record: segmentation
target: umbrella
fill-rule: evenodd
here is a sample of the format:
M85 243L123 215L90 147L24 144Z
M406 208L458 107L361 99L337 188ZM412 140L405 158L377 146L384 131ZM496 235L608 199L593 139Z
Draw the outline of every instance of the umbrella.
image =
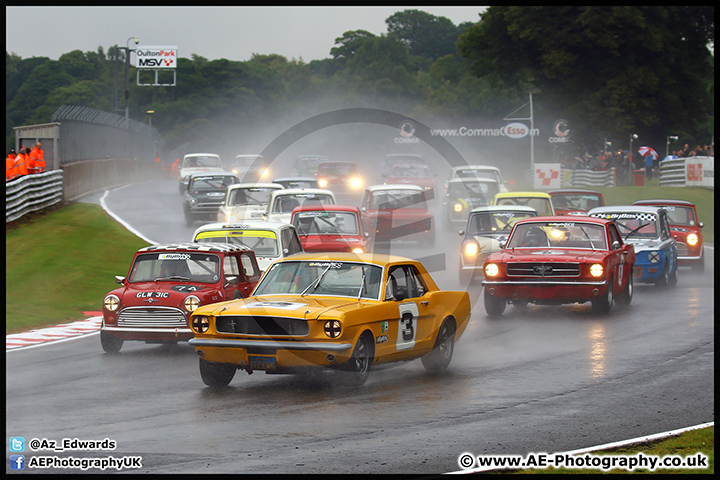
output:
M653 155L656 159L658 156L657 152L652 148L647 146L643 146L638 149L638 151L642 156L646 157L649 155Z

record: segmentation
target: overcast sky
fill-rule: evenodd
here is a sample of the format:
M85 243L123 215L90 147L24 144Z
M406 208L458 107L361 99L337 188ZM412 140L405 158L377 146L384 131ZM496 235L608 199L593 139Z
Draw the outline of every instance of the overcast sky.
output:
M238 61L249 60L253 53L264 54L275 53L307 62L318 59L329 58L336 39L346 31L363 29L377 35L387 33L385 19L396 12L408 9L418 9L437 16L447 17L456 25L467 21L477 22L484 7L207 7L62 7L47 6L28 7L6 7L6 50L23 58L42 56L55 60L61 55L74 50L95 51L101 45L106 53L111 45L125 46L129 37L139 36L139 46L178 46L178 56L189 58L194 53L210 60L221 58Z

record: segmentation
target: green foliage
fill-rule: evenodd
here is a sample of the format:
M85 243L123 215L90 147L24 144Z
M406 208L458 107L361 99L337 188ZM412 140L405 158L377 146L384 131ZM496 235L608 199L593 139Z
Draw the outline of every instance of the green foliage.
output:
M136 68L129 67L130 117L145 122L147 110L154 110L153 125L163 134L166 150L198 141L211 147L224 139L214 137L230 128L242 135L291 115L327 108L392 105L425 118L461 119L501 117L526 102L528 90L534 94L537 115L561 115L571 123L574 144L596 144L599 137L621 144L631 132L662 146L666 135L681 134L683 143L708 143L714 132L714 64L706 44L714 39L713 7L531 6L490 6L476 23L466 22L456 26L447 18L412 9L402 10L386 18L387 34L375 35L363 29L349 30L335 40L328 58L307 63L276 54L254 55L248 61L210 60L196 54L178 60L176 87L149 87L135 85ZM53 112L62 104L76 104L111 112L124 106L125 73L124 48L115 45L92 52L70 51L54 61L44 57L24 59L6 51L6 145L13 146L13 126L48 123ZM253 138L237 139L248 144Z
M713 39L713 21L706 7L596 6L541 6L521 7L492 6L483 14L482 21L469 28L459 39L459 49L469 62L473 74L488 79L495 85L510 85L540 93L539 97L572 124L574 138L580 142L594 132L602 131L609 136L625 136L633 132L658 145L664 144L665 136L679 128L695 129L706 116L709 99L704 87L711 78L709 42Z

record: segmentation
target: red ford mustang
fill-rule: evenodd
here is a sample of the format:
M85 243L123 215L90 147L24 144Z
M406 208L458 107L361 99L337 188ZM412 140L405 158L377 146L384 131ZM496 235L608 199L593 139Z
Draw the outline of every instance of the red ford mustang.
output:
M633 293L633 266L635 262L634 246L624 243L614 223L608 220L589 217L543 216L519 221L515 224L503 249L490 255L484 263L484 300L487 313L492 317L502 315L508 302L521 307L530 303L549 305L592 302L593 309L601 313L609 313L614 301L626 305L630 303Z
M361 213L358 207L354 206L333 204L331 205L309 205L295 208L292 213L291 222L295 226L305 252L342 252L365 253L369 252L368 234L364 230Z

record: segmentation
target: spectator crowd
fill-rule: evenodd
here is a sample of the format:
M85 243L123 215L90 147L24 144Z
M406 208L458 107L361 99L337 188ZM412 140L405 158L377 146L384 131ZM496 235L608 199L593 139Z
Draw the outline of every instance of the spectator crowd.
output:
M15 149L11 149L6 160L6 182L26 175L41 173L45 171L45 167L44 152L41 147L41 143L37 142L33 148L25 147L20 148L20 152L16 153Z

